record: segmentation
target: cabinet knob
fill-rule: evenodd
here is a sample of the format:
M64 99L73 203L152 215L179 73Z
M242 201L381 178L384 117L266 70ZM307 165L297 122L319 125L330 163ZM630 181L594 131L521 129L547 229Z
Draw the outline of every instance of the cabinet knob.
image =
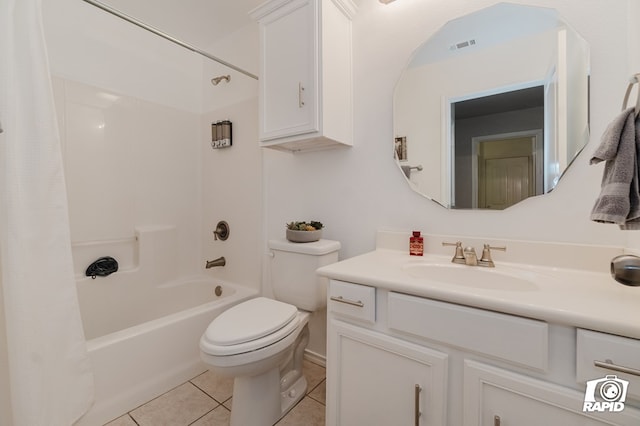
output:
M496 415L494 417L494 426L500 426L501 424L501 420L500 416Z

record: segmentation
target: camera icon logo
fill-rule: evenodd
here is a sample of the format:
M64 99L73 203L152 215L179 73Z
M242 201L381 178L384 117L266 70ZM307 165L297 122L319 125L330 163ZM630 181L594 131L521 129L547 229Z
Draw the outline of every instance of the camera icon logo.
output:
M608 375L602 378L587 381L583 408L583 412L618 412L623 410L629 382L625 380L621 379L614 375Z

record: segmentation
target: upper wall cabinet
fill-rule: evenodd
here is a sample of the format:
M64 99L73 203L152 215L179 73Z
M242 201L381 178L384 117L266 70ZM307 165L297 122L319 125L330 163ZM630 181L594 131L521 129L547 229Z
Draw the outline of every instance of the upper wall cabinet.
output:
M352 111L352 56L351 21L357 8L351 0L273 0L265 3L251 12L251 16L259 22L260 36L260 62L259 101L260 121L259 134L261 146L288 151L310 151L352 145L353 136Z

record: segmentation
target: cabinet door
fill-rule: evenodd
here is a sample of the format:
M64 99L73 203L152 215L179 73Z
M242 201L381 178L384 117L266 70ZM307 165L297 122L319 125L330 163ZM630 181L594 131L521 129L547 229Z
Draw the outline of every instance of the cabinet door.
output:
M446 406L447 355L332 319L330 323L327 384L327 425L363 425L372 426L405 425L440 426L445 424Z
M636 426L640 424L640 415L637 409L629 407L620 412L588 413L582 412L584 393L476 362L467 360L464 367L464 426L507 426L511 425L526 426L547 426L551 425L574 426L600 426L605 425Z
M316 0L295 0L260 21L261 35L261 49L262 73L260 83L261 94L260 99L261 118L260 139L266 140L318 131L317 98L317 67L318 45L317 35L318 9Z

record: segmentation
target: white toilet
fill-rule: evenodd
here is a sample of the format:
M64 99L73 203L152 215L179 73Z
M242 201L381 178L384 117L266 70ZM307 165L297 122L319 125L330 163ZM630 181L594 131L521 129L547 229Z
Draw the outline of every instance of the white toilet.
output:
M225 311L212 321L200 340L201 357L207 366L217 374L234 377L233 404L231 426L272 426L305 395L307 383L302 373L302 360L309 336L308 321L309 313L326 306L326 279L318 277L315 272L317 268L337 261L340 242L325 240L308 243L293 243L286 240L269 240L271 254L271 279L274 295L276 300L260 297L243 302Z

